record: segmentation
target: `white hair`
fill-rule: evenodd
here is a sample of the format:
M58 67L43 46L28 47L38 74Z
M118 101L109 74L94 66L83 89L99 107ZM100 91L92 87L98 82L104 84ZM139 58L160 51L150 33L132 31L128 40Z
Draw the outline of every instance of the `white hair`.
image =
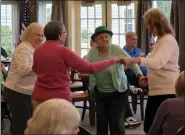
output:
M27 124L27 128L25 131L25 135L41 134L72 134L72 130L77 126L79 125L80 121L80 115L77 109L69 102L65 100L61 99L51 99L42 103L34 110L33 117L29 120Z
M24 41L28 41L28 39L30 34L33 30L37 30L37 29L42 27L42 25L37 22L34 22L29 25L28 26L23 32L20 36L20 40L23 42Z

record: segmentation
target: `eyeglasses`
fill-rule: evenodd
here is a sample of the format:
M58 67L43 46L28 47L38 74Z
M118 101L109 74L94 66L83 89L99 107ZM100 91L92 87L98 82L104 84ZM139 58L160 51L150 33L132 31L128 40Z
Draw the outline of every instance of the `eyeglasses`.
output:
M67 35L67 32L63 32L63 34Z

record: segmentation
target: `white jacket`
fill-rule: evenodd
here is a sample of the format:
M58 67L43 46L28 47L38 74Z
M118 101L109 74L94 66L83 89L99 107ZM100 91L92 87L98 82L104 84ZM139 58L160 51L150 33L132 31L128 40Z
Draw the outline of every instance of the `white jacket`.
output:
M35 73L32 71L33 59L34 48L32 46L29 42L22 42L15 50L14 54L13 55L10 67L7 78L5 82L5 87L6 87L14 91L24 94L31 95L35 83L36 77Z

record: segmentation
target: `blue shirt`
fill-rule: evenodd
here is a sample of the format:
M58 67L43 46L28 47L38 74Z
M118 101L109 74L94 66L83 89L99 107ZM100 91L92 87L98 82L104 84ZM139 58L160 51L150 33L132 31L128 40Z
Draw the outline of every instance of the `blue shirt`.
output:
M138 57L141 52L142 52L140 48L134 48L134 50L132 51L127 48L128 47L123 47L123 48L130 56L135 58ZM140 70L142 71L143 75L147 75L147 68L144 66L140 66Z

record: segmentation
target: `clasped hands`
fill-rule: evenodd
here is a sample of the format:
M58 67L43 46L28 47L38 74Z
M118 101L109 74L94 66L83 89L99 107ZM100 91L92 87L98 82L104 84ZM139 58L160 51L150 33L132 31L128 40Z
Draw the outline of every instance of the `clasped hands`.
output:
M122 64L127 65L131 63L132 63L131 58L126 57L122 56L117 56L113 57L114 61L117 62L118 62Z
M116 62L118 62L125 65L126 66L132 63L136 63L132 61L132 58L130 58L122 56L117 56L113 58L115 61ZM148 81L146 76L141 75L139 76L138 77L140 86L142 87L146 87L148 85Z

